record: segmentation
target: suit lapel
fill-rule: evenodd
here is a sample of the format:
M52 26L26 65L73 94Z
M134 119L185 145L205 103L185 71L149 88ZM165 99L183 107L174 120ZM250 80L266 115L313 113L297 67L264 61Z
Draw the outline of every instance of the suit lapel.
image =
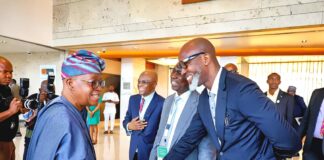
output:
M148 120L150 116L154 110L155 106L158 106L156 105L157 101L157 93L154 93L153 97L145 113L144 118L146 120Z
M180 137L181 139L180 134L186 132L183 129L184 124L189 123L190 123L193 114L195 114L194 110L196 109L197 105L197 99L194 97L197 96L195 92L192 92L189 97L184 107L183 112L182 112L178 121L178 123L175 129L175 130L171 144L172 147L175 141L176 143Z
M216 124L217 134L220 139L222 143L220 144L224 144L224 122L228 121L227 120L225 116L227 103L227 96L226 85L225 80L226 82L227 71L224 69L223 69L220 76L219 85L217 96L216 111Z
M139 110L141 98L141 95L138 95L134 100L134 105L135 103L133 110L134 110L134 114L138 116L139 118ZM135 115L134 117L136 117Z
M164 126L163 130L164 130L168 120L169 114L170 116L170 111L174 100L175 94L173 94L168 100L168 101L163 102L167 104L164 105L165 108L162 109L165 109L165 115L164 117L161 117L161 121L162 119L163 118L163 122L160 123L163 123L163 128Z
M279 89L279 91L275 104L279 104L281 101L283 97L283 91Z
M317 107L315 108L314 109L314 113L316 113L316 114L317 116L319 112L321 107L321 106L324 96L324 92L322 92L320 91L316 97L317 97L314 103L314 107ZM318 116L317 117L316 115L316 119L317 119Z
M200 116L208 132L211 136L212 140L213 140L215 145L218 150L220 149L220 145L218 141L218 136L217 136L215 128L212 117L210 110L209 99L209 97L207 89L204 89L204 90L200 96L199 99L199 103L198 108Z

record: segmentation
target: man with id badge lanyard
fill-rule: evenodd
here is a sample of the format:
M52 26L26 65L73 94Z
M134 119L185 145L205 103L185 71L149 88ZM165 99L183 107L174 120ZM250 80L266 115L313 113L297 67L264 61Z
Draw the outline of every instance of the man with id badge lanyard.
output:
M148 160L157 132L161 114L162 108L164 102L164 98L157 94L155 90L157 83L157 74L153 71L143 71L138 80L138 88L139 94L134 95L130 97L129 102L128 110L127 110L125 118L123 122L123 126L126 130L127 134L131 136L131 139L129 153L129 160Z
M162 160L169 150L184 134L186 130L189 126L190 122L197 111L197 107L199 98L199 93L195 89L189 90L190 87L184 75L181 75L181 67L177 64L172 70L170 78L172 89L177 92L167 97L163 106L161 118L159 128L150 156L150 160ZM186 160L195 160L200 159L207 160L216 159L216 150L212 143L211 139L209 137L205 137L200 143L197 148L192 151L186 158Z

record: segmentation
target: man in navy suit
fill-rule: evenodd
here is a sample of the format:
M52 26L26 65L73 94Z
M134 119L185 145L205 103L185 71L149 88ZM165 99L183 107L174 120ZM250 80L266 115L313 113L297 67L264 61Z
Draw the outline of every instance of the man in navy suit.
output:
M273 102L276 104L276 107L280 114L287 120L289 124L293 125L293 121L294 119L293 115L293 111L295 104L294 98L287 93L278 88L281 82L281 78L279 74L277 73L270 73L267 78L267 82L269 86L269 88L267 92L265 92L266 96Z
M305 113L307 108L305 103L303 97L300 96L296 94L296 89L298 89L294 86L289 86L287 90L287 93L292 96L294 97L295 101L295 106L293 112L293 116L294 118L293 123L293 127L297 130L299 127L299 125L296 119L297 118L300 123L302 121L302 117L303 117Z
M143 71L138 80L138 86L139 94L134 95L130 97L128 109L125 118L123 122L123 126L127 132L128 135L131 135L131 139L129 153L129 160L148 160L150 155L151 150L158 130L162 109L164 98L157 94L155 90L157 83L157 74L152 71Z
M287 122L275 109L275 104L266 97L255 83L249 79L237 74L230 73L220 66L215 56L215 49L211 42L203 38L197 38L188 42L181 48L179 58L182 68L182 73L185 74L190 84L190 89L202 85L206 87L199 98L198 110L184 136L172 148L165 159L175 160L181 160L192 151L206 134L210 136L218 152L217 159L222 160L233 160L244 159L248 160L265 159L275 159L275 154L290 156L301 149L301 142L296 132Z
M302 121L299 129L300 137L303 138L306 134L306 137L303 149L303 159L308 160L322 160L324 159L323 134L324 134L322 130L324 126L322 125L324 125L323 120L324 122L324 88L320 88L313 91L308 107Z

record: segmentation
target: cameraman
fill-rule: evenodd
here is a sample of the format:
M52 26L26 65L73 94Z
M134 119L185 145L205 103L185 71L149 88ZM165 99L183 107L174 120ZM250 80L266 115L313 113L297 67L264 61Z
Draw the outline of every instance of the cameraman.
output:
M53 86L52 89L53 91L50 91L48 85L48 80L45 80L41 82L41 85L39 89L39 93L36 93L31 95L27 97L26 102L32 102L28 104L25 103L25 107L28 108L30 108L29 115L30 115L26 121L26 126L25 145L23 157L24 160L26 159L26 155L27 153L30 140L37 118L37 113L51 100L57 97L54 93L54 88Z
M2 57L0 57L0 159L3 160L14 160L15 158L15 147L13 141L12 141L16 134L18 127L18 116L19 112L22 107L22 105L21 101L16 98L13 98L10 88L8 86L12 78L12 74L13 70L12 65L6 58Z

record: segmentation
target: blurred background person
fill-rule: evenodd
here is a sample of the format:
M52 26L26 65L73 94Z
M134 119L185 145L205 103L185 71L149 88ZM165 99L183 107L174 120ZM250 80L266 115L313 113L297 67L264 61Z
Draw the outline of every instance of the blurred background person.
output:
M224 68L228 71L234 73L238 73L238 69L236 65L232 63L229 63L225 65Z
M102 97L100 97L97 105L89 106L86 107L88 113L87 118L87 123L90 127L89 126L90 136L93 144L97 144L98 130L98 125L100 121L100 106L102 102Z
M115 120L116 110L116 104L120 103L119 102L119 98L118 95L115 91L114 92L115 88L113 85L109 85L108 90L108 92L104 93L102 100L105 104L105 108L103 113L104 115L104 130L105 128L104 134L108 134L108 125L110 119L110 129L109 133L112 134L113 134Z
M20 88L15 79L12 79L10 82L9 86L14 97L16 98L20 98L19 91Z
M302 121L302 117L303 117L305 113L307 108L305 103L303 97L296 95L296 89L298 89L294 86L289 86L287 90L287 93L292 96L294 97L295 103L294 109L293 112L294 121L293 122L293 127L297 130L298 130L300 122Z
M281 83L281 78L279 74L277 73L270 73L267 78L267 82L269 86L269 88L267 92L265 92L266 95L272 102L276 104L276 107L279 112L289 123L289 124L293 125L293 121L294 119L293 115L293 111L295 104L294 98L287 93L283 91L279 88L279 86Z

